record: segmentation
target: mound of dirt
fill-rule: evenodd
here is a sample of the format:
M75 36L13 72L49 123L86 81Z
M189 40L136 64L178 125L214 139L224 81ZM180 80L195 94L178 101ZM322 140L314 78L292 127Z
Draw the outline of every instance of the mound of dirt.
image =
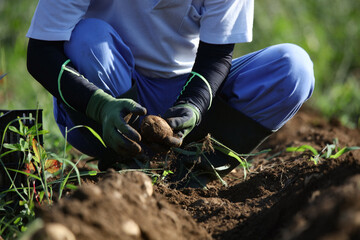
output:
M336 159L321 159L317 165L311 160L312 152L286 152L285 149L290 146L310 145L320 152L329 144L333 144L336 138L339 147L352 146L360 146L360 132L345 127L335 120L328 122L312 110L303 109L280 130L269 138L260 149L272 149L268 152L247 159L252 165L245 180L243 170L239 167L223 180L228 182L228 187L222 186L220 182L208 183L208 190L198 189L187 189L179 190L171 189L161 183L152 187L149 179L142 174L132 174L121 175L111 172L99 183L82 187L68 198L61 201L49 209L42 209L42 217L46 223L54 222L63 224L79 239L214 239L218 240L245 239L278 239L282 240L295 239L317 239L321 240L340 239L360 239L360 150L349 152Z
M155 240L162 239L211 239L210 235L203 229L198 226L191 216L176 206L170 204L162 197L158 194L153 192L153 188L151 180L148 176L140 172L128 172L121 175L114 171L106 174L104 178L97 185L91 184L83 186L76 191L68 198L62 200L50 208L44 208L40 210L41 217L45 223L45 227L33 236L33 240L37 238L49 224L58 223L72 232L77 240L120 239L130 240L143 239Z

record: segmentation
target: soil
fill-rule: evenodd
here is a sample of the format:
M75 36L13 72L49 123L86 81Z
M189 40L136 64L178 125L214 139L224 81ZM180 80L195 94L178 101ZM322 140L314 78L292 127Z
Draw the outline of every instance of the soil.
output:
M320 152L337 138L339 147L352 146L360 146L360 131L343 127L337 119L327 121L310 109L304 108L281 129L266 141L259 150L270 149L272 150L247 159L251 163L251 167L245 179L243 169L238 167L223 179L228 183L227 188L217 181L209 183L206 189L186 189L178 190L169 188L165 183L152 185L149 177L141 172L129 172L125 174L119 174L110 170L99 182L89 181L76 191L49 208L40 208L40 214L45 224L58 223L70 230L77 239L212 239L220 240L239 239L317 239L322 240L345 239L360 239L360 150L351 151L335 159L321 158L317 164L310 160L312 155L310 151L300 152L284 152L287 147L293 146L310 145Z

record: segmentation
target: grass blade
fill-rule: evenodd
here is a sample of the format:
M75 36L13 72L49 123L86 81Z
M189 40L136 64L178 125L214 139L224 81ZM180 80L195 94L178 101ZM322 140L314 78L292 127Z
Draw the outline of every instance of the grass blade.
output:
M90 127L85 125L78 125L76 126L75 126L69 130L67 131L69 132L77 128L81 128L82 127L86 128L101 142L104 147L107 147L105 143L99 134L94 130Z
M290 147L286 148L286 151L289 152L303 152L307 150L311 151L314 154L312 155L317 155L319 154L317 150L311 146L309 145L301 145L303 146L295 147Z
M356 146L352 146L354 147L345 147L340 150L336 153L330 156L330 158L335 159L339 157L343 154L347 152L355 150L359 150L360 148L360 147Z
M35 179L40 181L42 179L36 175L29 173L27 173L27 172L15 169L7 168L7 170L8 170L19 173L23 174L29 177L31 177Z

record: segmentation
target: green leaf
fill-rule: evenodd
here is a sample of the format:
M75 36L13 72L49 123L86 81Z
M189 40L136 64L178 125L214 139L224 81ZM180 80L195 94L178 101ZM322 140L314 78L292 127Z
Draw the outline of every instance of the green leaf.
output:
M46 130L41 130L36 133L38 135L42 135L50 133L50 131Z
M22 171L20 170L8 168L7 170L20 173L26 175L26 176L35 178L37 180L41 181L41 178L36 175Z
M251 153L244 154L240 154L236 153L238 156L247 157L253 156L257 156L263 154L271 152L272 149L265 149L263 150Z
M39 200L41 203L45 194L45 191L41 191L39 194Z
M91 176L96 176L97 175L97 171L93 170L95 171L90 171L87 173Z
M105 143L99 134L94 130L90 127L85 125L79 125L75 126L69 130L67 131L69 132L77 128L84 127L88 129L102 144L105 147L107 147Z
M243 160L233 152L230 150L223 148L219 146L214 146L214 148L220 151L229 156L234 158L239 161L239 163L243 165L244 164L244 160Z
M43 135L49 133L49 131L45 130L40 130L40 129L42 125L43 124L39 123L36 125L32 126L29 130L29 134L34 135L32 136L36 136Z
M22 136L25 136L27 131L26 132L27 128L28 127L25 127L23 123L20 119L19 117L19 131Z
M21 135L21 133L17 128L13 126L9 126L9 128L7 128L13 132L17 133L17 134Z
M229 156L234 158L239 161L239 162L243 168L244 172L244 179L246 179L247 175L247 171L249 167L249 165L246 160L243 160L237 155L232 151L229 149L219 146L214 146L214 148L220 151Z
M286 151L289 152L303 152L307 150L311 151L314 154L312 155L317 155L319 154L318 151L311 146L309 145L301 145L303 146L295 147L290 147L286 148Z
M18 151L22 150L21 149L19 144L12 144L4 143L3 146L8 149Z
M156 177L155 175L152 179L152 185L156 184L156 183L158 179L157 175Z
M58 161L62 162L62 164L67 164L72 166L72 168L66 176L64 179L62 175L60 179L61 180L60 185L59 195L59 199L61 198L63 190L66 185L67 182L70 177L70 175L74 169L75 173L75 175L78 181L79 185L81 185L80 174L80 173L76 165L80 160L75 164L71 161L67 159L63 158L57 158Z
M22 138L20 138L19 142L21 151L24 152L29 148L29 145L27 141L26 141Z
M79 188L75 185L71 184L66 184L66 188L73 190L77 190Z
M340 150L336 153L330 156L330 158L335 159L339 157L343 154L347 152L355 150L359 150L360 148L360 147L356 146L352 146L354 147L345 147Z
M309 159L314 162L315 165L317 165L320 159L320 156L318 155L314 155L316 156L313 156Z
M83 126L86 128L101 142L104 147L106 147L106 145L100 135L94 130L88 126Z
M203 155L202 153L202 156L205 160L206 158L206 160L211 167L213 171L213 172L218 179L223 185L227 187L227 185L226 181L223 180L223 179L216 170L212 163L209 160L204 153ZM246 175L246 171L244 168L244 175ZM194 175L191 171L192 176L194 176ZM195 176L195 180L197 180L198 181L196 177ZM200 181L199 183L201 183Z
M167 175L172 174L173 174L173 171L169 170L164 170L162 174L162 179L164 179Z
M17 224L21 222L22 218L21 217L17 217L14 221L13 223L16 225Z
M327 158L328 158L333 154L331 153L335 150L336 146L337 145L333 144L331 145L327 145L327 152L325 156Z

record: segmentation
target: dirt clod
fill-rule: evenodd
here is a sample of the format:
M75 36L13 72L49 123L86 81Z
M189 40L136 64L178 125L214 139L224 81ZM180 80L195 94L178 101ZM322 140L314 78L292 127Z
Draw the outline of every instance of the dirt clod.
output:
M129 219L122 225L122 229L124 232L126 234L130 236L139 237L141 233L141 230L139 226L131 219Z
M56 223L49 223L42 228L37 231L32 237L31 240L76 240L76 239L73 233L66 227L62 224Z

